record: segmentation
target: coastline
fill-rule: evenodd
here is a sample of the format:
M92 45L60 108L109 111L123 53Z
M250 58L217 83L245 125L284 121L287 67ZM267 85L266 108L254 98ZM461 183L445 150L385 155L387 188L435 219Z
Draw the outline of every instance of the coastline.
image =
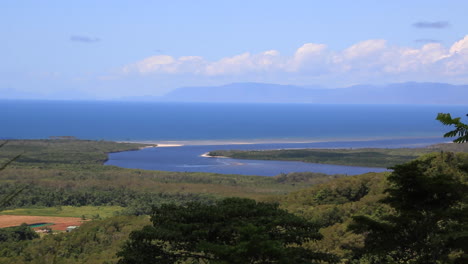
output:
M169 144L157 143L155 147L180 147L185 145L179 144Z
M394 137L374 139L376 138L356 139L347 142L343 138L331 140L322 140L286 141L289 143L275 143L278 142L284 142L287 140L253 140L250 142L232 140L228 141L213 140L209 141L152 141L148 140L144 141L124 141L130 143L139 143L144 145L135 150L157 147L167 148L153 153L148 153L148 155L163 155L157 159L162 161L176 157L180 163L177 168L164 169L165 170L182 171L204 171L203 167L218 166L220 162L227 164L225 159L233 159L233 158L221 155L217 156L209 156L210 151L235 149L242 150L275 150L298 149L349 149L372 148L380 149L405 148L425 148L439 143L450 142L447 139L439 137ZM104 164L107 166L110 158L109 153ZM362 167L358 165L350 165L353 167ZM165 162L160 167L165 168ZM349 166L345 165L329 164L330 165ZM381 168L377 166L370 166L374 168ZM269 144L263 142L276 142ZM297 169L291 167L291 171ZM198 158L206 161L196 160ZM167 150L169 155L165 155ZM163 170L158 167L157 170ZM262 175L258 173L254 175Z
M157 145L153 145L149 146L143 146L138 148L138 150L140 150L144 149L157 147Z
M133 143L153 145L157 145L154 147L170 147L193 146L223 145L244 145L267 144L301 144L314 143L337 142L363 142L385 140L401 140L424 139L441 139L441 143L452 142L437 136L426 136L420 137L415 136L411 137L377 137L355 138L283 138L261 139L217 139L211 140L207 139L197 140L139 140L119 141L117 142Z
M121 143L126 143L143 144L148 146L138 147L139 150L148 148L161 147L176 147L185 146L182 144L175 144L163 143L159 143L159 141L116 141L114 142Z
M230 157L222 156L213 156L209 155L209 152L205 152L207 153L202 153L204 154L200 155L200 157L211 158L228 158Z

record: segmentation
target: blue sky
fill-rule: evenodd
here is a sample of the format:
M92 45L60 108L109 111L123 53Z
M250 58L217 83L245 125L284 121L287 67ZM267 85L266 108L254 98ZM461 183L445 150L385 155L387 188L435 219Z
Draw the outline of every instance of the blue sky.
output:
M217 85L235 82L260 82L303 85L315 85L332 88L361 84L379 84L410 81L445 82L459 84L468 84L468 1L461 0L365 1L336 1L262 1L187 1L106 1L28 1L5 1L1 2L0 31L0 98L97 99L109 99L130 96L161 95L175 88L183 86Z

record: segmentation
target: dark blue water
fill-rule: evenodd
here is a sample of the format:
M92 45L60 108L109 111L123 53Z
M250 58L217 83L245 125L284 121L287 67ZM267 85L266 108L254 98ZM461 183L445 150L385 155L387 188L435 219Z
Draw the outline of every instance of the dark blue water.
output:
M135 168L174 171L199 171L269 176L294 171L310 171L330 173L358 174L369 171L380 171L384 169L310 164L294 162L254 161L204 158L199 155L211 150L220 149L266 149L316 147L380 147L417 146L446 141L439 137L450 128L442 126L435 118L438 112L448 112L455 116L465 116L467 106L353 105L272 104L227 104L205 103L179 103L68 101L34 101L0 100L0 138L25 139L47 138L51 136L74 136L80 139L142 141L183 141L206 140L283 142L300 141L304 142L323 141L312 145L303 144L289 145L262 144L227 146L188 146L172 148L157 148L138 151L111 154L108 164L131 168ZM352 140L373 140L359 143L348 141ZM389 139L381 141L375 139Z
M245 140L267 139L279 141L298 140L334 140L380 138L425 137L440 136L446 129L435 118L438 112L449 112L456 116L465 116L466 106L419 106L397 105L323 105L301 104L231 104L120 102L92 102L0 100L0 138L13 138L28 139L47 138L51 136L74 136L83 139L130 140Z
M282 173L311 171L329 174L340 174L355 175L370 172L381 172L387 170L384 168L377 168L330 165L298 162L280 161L242 160L226 158L212 158L202 157L201 155L210 151L215 150L235 149L244 150L267 149L304 148L355 148L370 147L381 148L414 147L425 146L436 143L441 142L442 138L424 138L420 139L379 140L369 141L335 142L303 143L288 143L266 144L236 145L196 145L192 146L149 148L137 151L130 151L110 154L109 159L106 165L113 165L128 168L134 168L152 170L198 172L207 172L229 174L272 176Z

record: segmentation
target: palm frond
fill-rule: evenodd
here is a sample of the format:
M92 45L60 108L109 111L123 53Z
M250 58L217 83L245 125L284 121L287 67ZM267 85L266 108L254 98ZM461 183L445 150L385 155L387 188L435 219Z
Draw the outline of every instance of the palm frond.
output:
M461 117L453 118L451 117L450 113L439 113L436 118L436 120L440 121L443 125L451 126L455 126L455 129L444 134L444 137L459 137L455 139L452 141L455 143L461 143L468 142L468 125L460 121Z

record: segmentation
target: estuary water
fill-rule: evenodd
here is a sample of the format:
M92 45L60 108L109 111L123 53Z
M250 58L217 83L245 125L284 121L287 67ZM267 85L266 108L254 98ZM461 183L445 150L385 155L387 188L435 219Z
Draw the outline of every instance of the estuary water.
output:
M149 142L156 143L184 143L183 147L145 149L140 151L111 154L107 164L131 168L135 168L174 171L199 171L270 176L293 171L310 171L330 173L358 174L369 171L380 171L384 168L365 168L310 164L296 162L255 161L205 158L200 155L211 150L222 149L267 149L321 147L339 148L344 147L377 147L420 146L449 141L440 137L449 129L434 119L438 112L450 113L454 116L465 116L467 106L427 105L325 105L303 104L250 104L128 102L73 101L0 100L0 139L41 139L53 136L72 136L82 139ZM233 142L253 143L246 145L229 145ZM195 145L202 141L204 145Z
M377 168L320 164L286 161L245 160L226 158L213 158L203 157L202 155L210 151L217 150L227 150L231 149L242 150L253 150L307 148L357 148L368 147L385 148L408 147L420 147L442 142L441 138L414 138L410 139L383 140L361 141L346 141L303 143L283 143L261 144L231 145L191 145L175 147L165 147L147 148L136 151L129 151L109 154L109 159L105 164L128 168L168 171L205 172L228 174L257 175L264 176L274 176L281 173L298 172L316 172L330 174L338 174L355 175L370 172L379 172L386 171L386 168Z

